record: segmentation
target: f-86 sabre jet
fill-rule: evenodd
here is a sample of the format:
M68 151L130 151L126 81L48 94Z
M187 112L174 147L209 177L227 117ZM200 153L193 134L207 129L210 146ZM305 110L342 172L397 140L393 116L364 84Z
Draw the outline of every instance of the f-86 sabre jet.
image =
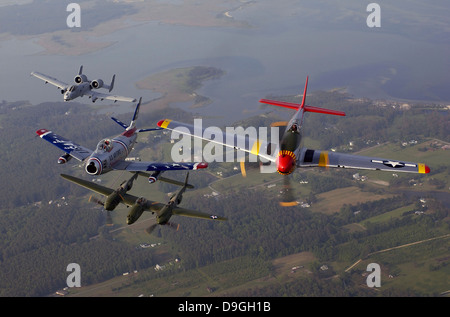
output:
M148 228L147 232L151 233L157 225L168 225L174 227L173 223L169 222L170 218L174 215L214 220L227 220L227 218L194 210L178 207L181 202L184 191L188 188L192 188L194 186L187 184L189 172L184 183L181 183L182 188L173 195L167 204L164 204L149 200L143 197L137 197L127 193L131 188L132 183L138 174L133 175L125 184L116 190L88 181L72 176L61 174L63 178L97 193L107 197L103 204L106 210L110 211L114 209L119 203L123 203L131 208L126 221L128 225L132 224L137 221L144 211L149 211L156 215L156 223Z
M209 165L205 162L192 162L186 163L164 162L131 162L125 160L132 150L137 138L138 133L149 131L159 130L162 128L136 129L136 123L142 98L140 98L135 110L131 123L127 125L115 118L113 120L125 129L123 133L111 139L107 138L100 141L94 151L80 145L64 138L46 129L40 129L36 131L37 135L64 151L65 153L59 157L58 163L63 164L69 161L72 157L82 162L85 162L84 166L87 173L91 175L101 175L113 170L123 170L133 172L152 172L148 178L150 183L155 183L164 171L177 170L195 170L205 168Z
M345 116L345 112L310 106L305 104L308 81L307 76L301 104L262 99L259 102L263 103L283 107L295 110L295 113L285 127L284 133L280 137L279 143L275 144L246 136L225 134L224 138L225 142L203 137L204 133L199 134L192 125L166 119L158 122L159 127L176 131L181 134L188 135L203 139L255 155L268 161L274 163L269 166L261 165L261 168L269 171L272 169L283 175L289 175L298 167L302 168L309 167L324 167L361 169L417 173L430 173L430 168L424 164L374 157L370 157L348 154L310 149L302 146L302 138L301 129L305 112L312 112L332 115ZM244 145L240 147L235 144ZM245 165L241 163L241 168Z
M87 76L82 73L83 69L81 65L78 75L75 76L74 80L75 84L70 85L50 76L37 72L32 72L31 75L55 86L62 92L64 101L69 101L85 95L89 97L94 102L98 99L103 100L105 99L114 101L135 102L136 98L132 98L115 95L107 94L95 91L96 90L102 88L108 89L110 93L114 86L115 76L114 74L110 85L105 84L102 79L88 80Z

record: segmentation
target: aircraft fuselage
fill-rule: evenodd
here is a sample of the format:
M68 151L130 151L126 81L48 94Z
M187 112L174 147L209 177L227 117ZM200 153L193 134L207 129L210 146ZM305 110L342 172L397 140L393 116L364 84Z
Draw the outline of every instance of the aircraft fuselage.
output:
M75 99L75 98L84 96L87 92L91 90L91 86L89 82L85 82L75 85L73 85L68 89L64 92L64 101L69 101Z
M182 196L187 186L183 186L175 195L171 197L170 201L158 212L157 213L156 221L158 224L163 225L167 224L173 214L172 211L181 201L182 200Z
M122 185L118 188L112 193L106 197L104 205L104 209L108 211L111 211L115 209L123 200L123 196L132 188L134 180L138 178L138 173L135 173L129 180L121 184Z
M277 171L281 174L286 175L291 173L295 170L297 158L299 154L301 147L302 139L302 135L301 133L303 118L304 111L301 107L294 115L289 122L283 135L280 141L280 150L278 154L277 163Z
M127 224L130 225L137 221L144 211L146 207L147 204L149 203L147 199L141 197L136 200L136 201L132 206L130 211L128 215L127 216Z
M99 142L96 149L86 161L85 169L88 174L93 175L100 175L109 172L116 163L125 159L131 151L136 141L137 135L135 132L136 129L131 129L112 139L104 139Z

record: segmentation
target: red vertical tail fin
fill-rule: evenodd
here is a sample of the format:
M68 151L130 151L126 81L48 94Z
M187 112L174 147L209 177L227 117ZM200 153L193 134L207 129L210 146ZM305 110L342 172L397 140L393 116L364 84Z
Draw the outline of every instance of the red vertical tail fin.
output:
M308 77L310 76L307 76L306 79L304 91L301 106L300 104L300 108L303 108L305 105L306 93L307 93Z

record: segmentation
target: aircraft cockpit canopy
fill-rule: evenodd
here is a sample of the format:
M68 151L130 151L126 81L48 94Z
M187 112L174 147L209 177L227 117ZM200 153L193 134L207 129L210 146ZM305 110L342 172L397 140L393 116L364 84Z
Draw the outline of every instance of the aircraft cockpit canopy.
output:
M296 123L292 124L292 125L289 130L292 132L298 133L299 131L299 127L297 123Z
M112 150L113 146L112 141L109 139L104 139L98 143L97 148L97 152L110 152Z
M74 85L72 85L68 90L68 91L73 92L75 90L76 86Z
M142 206L147 202L147 201L148 200L143 197L139 197L136 201L136 203Z

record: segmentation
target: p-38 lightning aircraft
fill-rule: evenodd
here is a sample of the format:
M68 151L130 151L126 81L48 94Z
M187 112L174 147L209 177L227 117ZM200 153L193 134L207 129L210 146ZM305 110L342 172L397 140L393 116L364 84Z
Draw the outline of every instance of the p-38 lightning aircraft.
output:
M74 77L75 84L70 85L50 76L37 72L32 72L31 75L55 86L62 92L64 101L69 101L85 95L90 97L93 103L98 99L103 100L105 99L114 101L135 102L137 99L126 97L107 94L95 91L96 90L102 88L108 89L110 93L114 86L115 75L114 74L110 85L105 85L102 79L88 80L87 76L82 73L83 69L81 65L78 75Z
M205 162L174 163L152 162L131 162L125 160L133 148L139 132L158 130L161 128L139 129L135 128L142 99L140 98L135 110L132 120L129 126L115 118L113 120L125 129L123 133L111 139L107 138L99 142L95 151L88 149L62 137L46 129L40 129L36 131L37 135L54 145L65 152L58 160L58 164L63 164L69 161L72 157L82 162L85 162L85 171L91 175L99 175L104 174L112 170L123 170L133 172L153 172L152 174L148 174L150 183L155 183L164 171L175 170L195 170L205 168L209 165Z
M178 207L182 200L182 196L186 188L193 187L187 184L189 172L187 175L184 183L182 183L182 188L172 196L167 204L158 203L147 199L143 197L137 197L127 193L131 188L132 181L137 177L137 173L127 181L125 185L116 190L88 181L72 176L61 174L63 178L97 193L106 196L106 200L102 204L106 210L112 210L120 203L130 206L131 210L127 216L127 224L130 225L137 221L144 211L149 211L156 215L156 223L148 228L146 232L151 233L157 225L168 225L176 228L178 226L168 221L174 215L214 220L227 220L227 218L215 215Z
M429 173L430 169L427 165L418 163L400 161L375 157L370 157L309 149L302 146L302 136L301 132L302 124L305 112L312 112L332 115L345 116L344 112L305 105L308 81L307 76L301 104L262 99L259 101L263 103L283 107L295 110L296 112L287 124L284 132L280 137L279 144L268 143L257 139L253 139L248 136L233 135L229 136L224 132L226 143L212 139L204 138L204 134L194 133L194 126L187 124L166 119L158 122L158 126L175 131L179 133L200 138L252 154L274 163L273 170L283 175L289 175L298 167L302 168L307 167L334 167L375 170L417 173ZM236 144L245 144L245 146L238 147ZM271 170L266 166L260 165L267 170ZM244 138L241 142L237 142L240 138ZM227 143L229 139L233 143ZM241 163L241 168L245 165Z

